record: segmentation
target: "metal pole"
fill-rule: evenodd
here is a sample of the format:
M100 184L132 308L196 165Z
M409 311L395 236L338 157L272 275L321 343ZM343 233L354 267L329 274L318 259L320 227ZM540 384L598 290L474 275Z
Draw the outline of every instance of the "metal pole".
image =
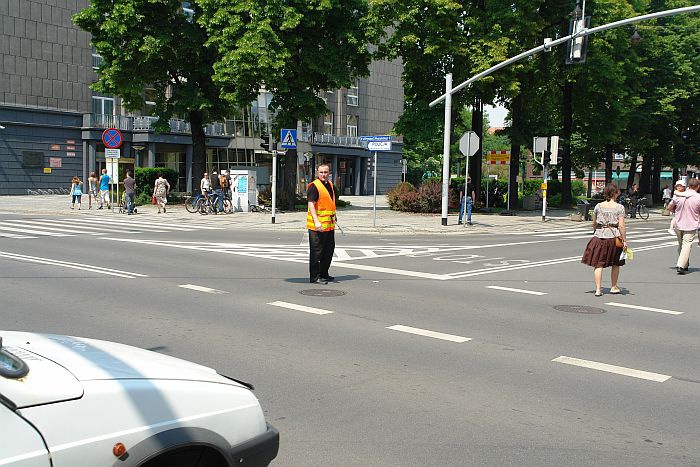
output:
M272 201L272 206L271 223L275 225L276 207L276 194L277 188L276 190L277 176L277 151L273 149L272 166L272 177L271 181L272 185L271 192Z
M448 209L448 196L450 173L450 146L451 124L452 86L452 73L445 74L445 85L446 93L445 102L444 125L443 150L443 163L442 186L442 204L441 208L442 222L443 227L447 225Z
M466 220L466 214L467 216L466 209L467 209L466 202L466 197L468 194L467 189L468 191L468 186L469 166L469 162L471 151L471 138L469 138L468 143L468 147L467 154L465 158L465 176L463 198L464 196L464 209L463 216L464 220L463 224L466 229L467 224ZM460 204L459 208L461 212L462 206L462 200L460 200Z
M542 221L546 220L547 195L547 184L549 177L549 165L546 161L542 161L544 162L543 169L544 173L543 182L545 188L542 190L543 194L542 201Z
M374 151L374 155L373 182L373 227L376 227L376 203L377 181L377 151Z
M491 212L487 209L489 209L489 195L490 169L490 165L487 159L487 181L486 200L486 206L487 212Z

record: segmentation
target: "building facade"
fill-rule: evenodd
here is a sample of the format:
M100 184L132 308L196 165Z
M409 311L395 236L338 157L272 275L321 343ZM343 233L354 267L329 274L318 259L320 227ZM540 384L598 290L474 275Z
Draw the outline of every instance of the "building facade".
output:
M123 110L118 97L99 94L90 89L101 61L91 46L89 34L76 27L71 20L72 15L89 4L87 0L0 0L0 127L0 175L0 194L66 193L75 174L84 180L90 172L107 168L102 134L106 128L118 128L123 134L123 144L120 148L119 179L123 179L124 172L135 167L167 167L178 171L177 191L190 191L199 184L192 180L192 144L189 122L171 118L169 132L158 134L153 131L154 118L148 115L150 89L145 89L146 107L140 112L130 113ZM344 194L372 194L373 174L369 162L372 155L360 144L359 135L390 134L403 109L402 68L400 61L380 61L372 64L370 76L356 81L353 86L321 94L328 106L328 114L318 120L298 123L298 186L301 193L317 165L322 162L331 163L334 181ZM256 101L227 120L207 125L207 169L254 169L261 189L270 183L272 154L260 148L261 135L269 132L271 117L268 106L272 96L262 91ZM383 193L401 180L401 139L397 137L391 151L380 154L377 170L378 192Z

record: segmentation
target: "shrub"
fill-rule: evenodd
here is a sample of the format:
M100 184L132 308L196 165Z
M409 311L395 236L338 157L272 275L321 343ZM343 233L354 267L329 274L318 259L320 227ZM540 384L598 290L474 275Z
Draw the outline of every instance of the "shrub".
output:
M436 213L441 211L442 195L442 184L438 181L431 179L421 184L418 190L418 196L419 212L432 213Z
M417 190L415 191L405 191L400 194L396 200L396 206L394 209L401 211L410 212L419 212L420 208L420 196Z
M402 209L398 206L399 200L405 193L418 191L411 183L407 182L401 182L387 192L388 203L391 209L398 210L406 210Z
M587 190L587 187L582 180L572 180L572 193L573 197L575 197L586 194Z
M155 168L137 167L134 171L134 175L137 187L136 198L142 204L150 204L155 181L159 172L168 181L172 188L176 187L178 176L177 171L169 168ZM168 196L168 201L171 201L171 195Z

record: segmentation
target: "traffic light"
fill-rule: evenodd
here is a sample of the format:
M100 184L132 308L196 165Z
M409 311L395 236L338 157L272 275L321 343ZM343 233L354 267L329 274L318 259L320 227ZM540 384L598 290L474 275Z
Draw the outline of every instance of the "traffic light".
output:
M551 165L557 165L560 161L558 153L559 136L551 136L550 140L549 163Z
M269 137L270 135L265 134L261 134L261 140L260 147L264 149L265 151L270 152L270 144Z

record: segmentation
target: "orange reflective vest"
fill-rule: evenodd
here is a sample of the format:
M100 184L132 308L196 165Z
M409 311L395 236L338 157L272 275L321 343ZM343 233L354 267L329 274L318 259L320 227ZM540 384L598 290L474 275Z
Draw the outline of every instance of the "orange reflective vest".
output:
M324 232L334 230L335 228L335 218L336 210L335 197L332 184L331 185L331 192L329 192L321 181L317 179L307 186L307 190L313 183L316 187L319 194L319 198L315 205L317 216L322 225L322 229ZM307 213L306 225L308 230L316 230L314 220L309 209Z

